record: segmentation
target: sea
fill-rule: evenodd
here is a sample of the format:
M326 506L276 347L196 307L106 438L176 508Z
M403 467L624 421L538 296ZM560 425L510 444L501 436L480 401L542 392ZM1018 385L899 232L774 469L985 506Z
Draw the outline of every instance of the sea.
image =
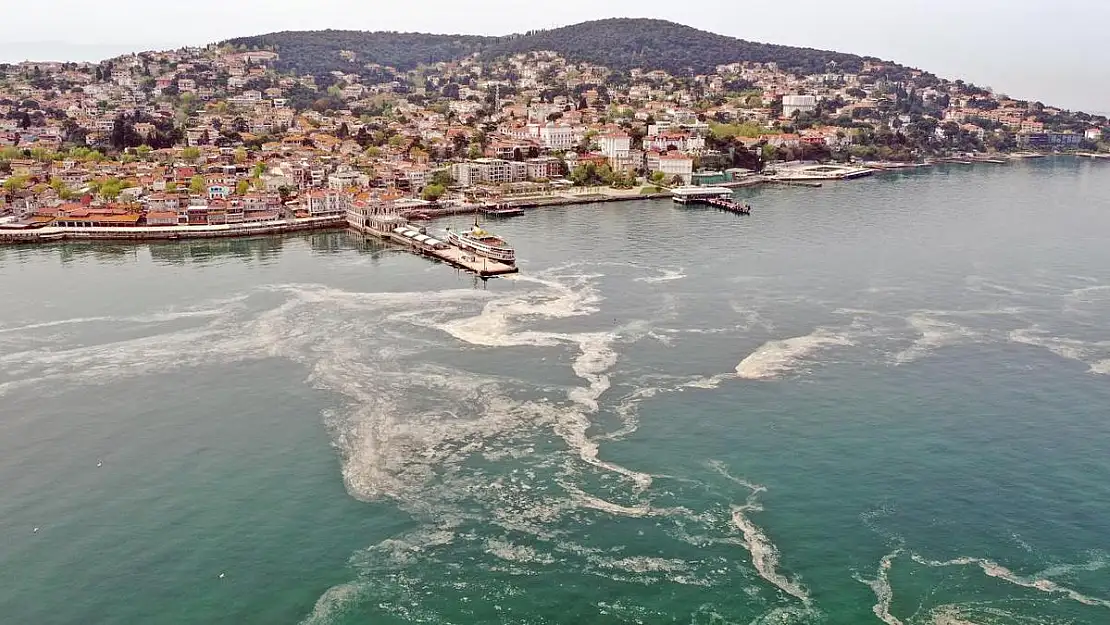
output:
M948 165L808 188L767 186L736 193L754 208L749 217L649 200L529 210L526 216L485 224L517 247L520 274L488 281L343 231L242 240L0 247L0 624L773 624L1002 625L1110 623L1110 164L1053 157L1006 164ZM460 217L429 223L430 230L467 223Z

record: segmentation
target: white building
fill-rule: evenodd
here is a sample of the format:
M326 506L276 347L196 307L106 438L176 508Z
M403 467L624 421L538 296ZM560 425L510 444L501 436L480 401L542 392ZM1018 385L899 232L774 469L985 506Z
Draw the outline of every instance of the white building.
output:
M309 214L314 217L346 214L350 209L351 199L349 195L343 192L334 190L326 191L314 191L307 194L307 206Z
M626 159L631 148L631 137L624 133L611 133L609 134L599 135L597 138L601 154L611 159Z
M469 162L455 164L452 168L453 177L460 185L467 186L478 184L501 184L526 181L528 177L528 167L526 163L499 159L484 158Z
M572 148L575 144L575 134L572 127L565 125L557 125L553 122L549 122L545 125L540 127L539 132L540 140L546 148L554 150L566 150Z
M657 171L662 172L665 177L665 181L669 182L676 177L680 178L684 184L690 184L692 180L693 166L693 158L681 153L673 152L659 156L659 163Z
M782 97L783 111L782 115L788 118L793 116L795 112L802 113L813 113L816 109L817 101L816 96L810 95L785 95Z
M357 171L350 170L334 172L327 177L327 184L329 189L340 191L345 189L368 186L369 182L369 177Z

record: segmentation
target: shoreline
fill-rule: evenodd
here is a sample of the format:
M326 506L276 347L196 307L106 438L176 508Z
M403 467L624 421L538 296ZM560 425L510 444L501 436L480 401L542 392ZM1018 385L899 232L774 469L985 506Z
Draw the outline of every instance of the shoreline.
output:
M144 242L225 238L243 238L310 231L348 229L348 224L345 216L314 217L244 224L181 226L97 227L51 227L20 229L0 227L0 245L41 244L76 241L118 241ZM649 200L664 200L673 197L669 189L655 193L584 193L573 196L511 199L504 201L507 205L524 209ZM861 163L854 168L869 170L865 176L912 171L944 165L1006 164L1053 155L1023 153L972 157L964 159L950 158L921 163L879 162ZM735 189L754 187L770 184L817 188L824 182L850 181L863 176L858 173L850 176L821 178L754 176L716 185ZM398 214L409 219L420 213L430 222L449 216L479 213L477 206L460 206L404 211ZM1080 158L1087 155L1055 154Z
M317 230L334 229L346 227L347 221L344 216L315 217L243 224L180 226L92 227L48 227L29 229L0 229L0 244L40 244L70 241L130 241L138 243L144 242L222 238L241 238Z

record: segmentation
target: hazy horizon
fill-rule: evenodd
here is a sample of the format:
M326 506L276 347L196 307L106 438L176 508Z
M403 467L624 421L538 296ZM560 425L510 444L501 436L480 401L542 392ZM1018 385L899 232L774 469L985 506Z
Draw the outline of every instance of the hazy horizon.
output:
M1101 27L1110 19L1110 5L1087 0L1062 0L1050 6L1031 0L981 0L975 3L936 0L927 6L894 7L881 0L848 0L834 5L820 0L795 0L787 20L775 6L746 6L737 11L735 4L714 0L701 3L697 14L654 0L618 0L601 5L581 0L568 0L556 11L540 17L511 0L476 0L465 7L432 0L415 0L396 6L370 7L345 0L318 0L309 5L291 0L241 0L231 5L213 0L196 0L186 5L155 5L137 0L109 0L94 7L69 5L68 0L40 0L0 23L0 63L33 60L96 61L132 52L204 45L231 38L285 30L339 29L457 34L504 35L610 17L642 17L665 19L725 35L759 42L816 48L877 57L926 70L948 79L962 79L1014 97L1089 112L1110 111L1110 70L1100 56L1087 53L1087 43L1102 40ZM147 33L128 39L108 18L125 13L134 32ZM97 34L106 32L118 34L110 42ZM206 19L214 13L222 19Z

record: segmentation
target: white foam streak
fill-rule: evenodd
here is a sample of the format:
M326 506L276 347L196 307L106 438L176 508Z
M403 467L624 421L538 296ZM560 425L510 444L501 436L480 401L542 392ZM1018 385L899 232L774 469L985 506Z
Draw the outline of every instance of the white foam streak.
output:
M1104 357L1110 353L1110 341L1089 342L1073 339L1051 336L1037 327L1032 327L1011 331L1008 338L1013 342L1043 348L1062 358L1077 361L1089 366L1088 372L1101 375L1110 375L1110 358Z
M774 379L797 369L805 363L807 359L819 351L833 347L853 346L855 343L847 337L825 328L818 328L811 334L779 340L768 341L746 357L736 367L734 372L699 378L685 384L686 388L713 389L719 387L723 382L733 379L760 380Z
M820 350L836 346L850 346L854 343L847 338L824 329L819 329L808 335L768 342L740 362L736 368L736 378L758 380L774 378L793 370L807 357Z
M779 551L762 530L747 517L747 513L762 511L762 507L756 503L751 501L743 506L732 506L732 521L743 535L747 548L751 555L753 565L760 576L786 593L802 601L808 605L810 600L807 592L801 584L778 572L779 558Z
M353 582L334 586L326 591L315 603L312 613L301 621L301 625L329 625L334 622L336 618L346 611L357 605L361 600L365 590L361 584Z
M761 577L786 593L800 600L809 608L811 600L807 591L800 582L790 579L778 571L779 561L779 553L777 548L764 532L749 518L747 514L764 511L758 500L759 494L766 491L765 487L734 476L729 473L723 463L711 461L710 466L725 477L751 491L743 505L733 505L731 509L731 518L733 523L740 531L743 537L745 547L750 553L753 566Z
M652 284L679 280L687 277L687 276L682 269L661 269L660 275L643 277L635 279L634 281Z
M877 618L888 625L903 625L903 621L892 615L890 611L893 598L893 591L889 581L889 571L895 558L900 554L902 550L897 550L884 556L880 561L875 580L865 580L857 576L856 579L871 588L876 597L876 603L872 609Z
M914 561L925 566L936 567L965 566L973 565L978 567L988 576L1002 580L1021 587L1032 589L1047 593L1063 595L1076 602L1090 606L1097 606L1110 608L1110 601L1090 596L1060 585L1044 577L1032 578L1024 577L993 561L984 558L962 557L946 561L938 561L928 560L914 553L912 557Z
M974 337L975 333L960 325L935 318L922 313L915 313L909 317L909 322L912 328L920 335L910 347L894 355L892 360L897 364L907 364L929 355L938 349L958 344Z

